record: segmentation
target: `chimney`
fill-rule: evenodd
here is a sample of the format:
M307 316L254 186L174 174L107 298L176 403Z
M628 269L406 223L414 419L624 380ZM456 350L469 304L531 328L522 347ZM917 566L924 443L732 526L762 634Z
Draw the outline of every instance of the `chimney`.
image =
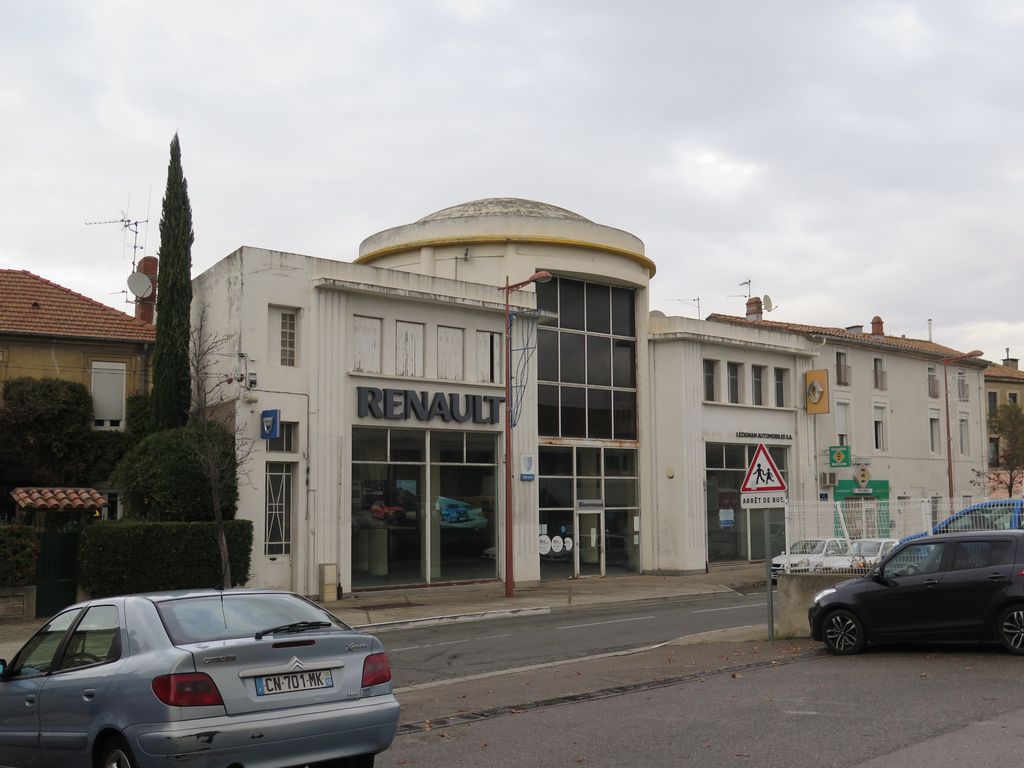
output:
M136 297L135 310L135 317L150 324L154 324L156 303L158 267L158 259L153 256L146 256L139 260L137 267L137 271L147 276L152 284L153 289L147 297Z
M862 334L864 331L864 326L861 324L855 325L846 326L845 330L848 332Z
M884 335L884 326L882 318L877 315L872 318L871 325L871 335Z
M1018 366L1019 360L1016 358L1011 358L1009 355L1009 348L1006 348L1006 357L1002 361L1002 365L1006 367L1010 368L1014 370L1019 370Z
M763 306L762 299L757 296L752 296L747 299L746 304L746 319L753 321L761 321L763 318Z

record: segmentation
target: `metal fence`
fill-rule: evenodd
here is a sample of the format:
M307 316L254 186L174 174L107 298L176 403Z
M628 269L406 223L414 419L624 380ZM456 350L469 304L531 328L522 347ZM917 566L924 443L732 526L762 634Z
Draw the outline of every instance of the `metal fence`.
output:
M883 559L897 543L910 536L946 531L995 530L1022 527L1022 500L1006 499L976 502L970 505L942 498L887 500L850 499L833 502L812 502L790 501L786 507L785 552L772 560L772 573L811 573L849 575L863 575Z

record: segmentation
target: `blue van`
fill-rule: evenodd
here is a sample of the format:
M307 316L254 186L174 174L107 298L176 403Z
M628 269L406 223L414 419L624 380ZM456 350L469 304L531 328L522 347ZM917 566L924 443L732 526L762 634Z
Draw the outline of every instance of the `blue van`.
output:
M1024 529L1024 499L1015 499L1009 498L981 502L961 510L935 525L930 531L913 534L902 539L900 543L923 537L930 534L936 534L977 530L997 530Z

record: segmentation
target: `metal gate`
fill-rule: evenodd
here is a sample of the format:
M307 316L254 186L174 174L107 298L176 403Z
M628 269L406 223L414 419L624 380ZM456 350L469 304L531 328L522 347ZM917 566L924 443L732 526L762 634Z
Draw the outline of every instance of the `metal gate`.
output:
M36 617L48 617L76 601L79 571L78 566L78 548L80 532L77 525L69 525L65 527L72 530L46 530L39 533L40 551L37 564L36 595Z

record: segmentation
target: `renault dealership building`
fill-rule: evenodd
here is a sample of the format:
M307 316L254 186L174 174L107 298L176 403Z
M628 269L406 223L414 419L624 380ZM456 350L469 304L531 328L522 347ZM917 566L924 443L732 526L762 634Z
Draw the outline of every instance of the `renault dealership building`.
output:
M328 596L353 590L504 579L508 540L515 583L643 571L672 573L702 571L716 563L761 559L766 551L764 514L781 527L781 510L743 510L738 488L755 447L765 443L795 498L828 498L819 470L829 430L804 408L804 375L822 364L822 340L769 323L688 320L649 312L649 285L656 268L639 238L554 206L521 199L486 199L449 208L365 239L353 263L247 247L230 254L194 280L194 323L212 338L230 339L213 365L232 391L224 406L255 446L241 471L238 517L254 522L252 584ZM505 456L506 406L512 417L512 448ZM505 470L512 475L511 505L506 504ZM944 487L941 457L937 457L935 486Z

